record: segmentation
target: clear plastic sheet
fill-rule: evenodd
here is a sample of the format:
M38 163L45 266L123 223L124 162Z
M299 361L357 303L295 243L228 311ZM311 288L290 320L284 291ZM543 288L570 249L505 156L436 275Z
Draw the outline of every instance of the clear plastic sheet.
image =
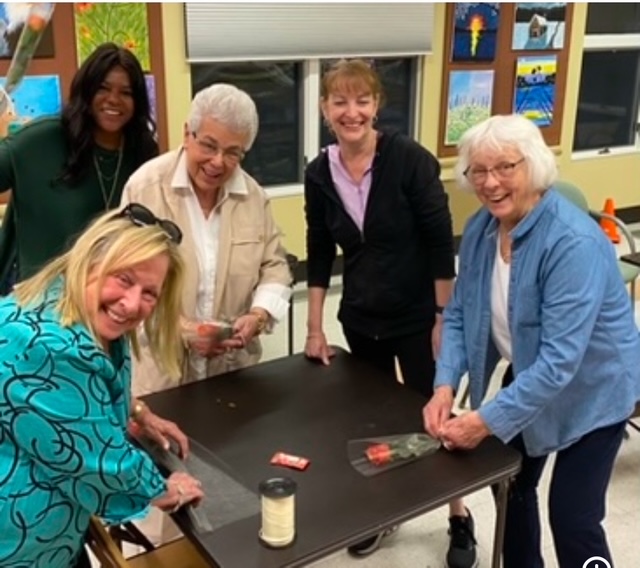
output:
M440 441L422 433L411 433L399 435L352 440L348 441L347 449L350 462L357 471L368 477L378 474L414 461L437 451L441 445Z
M194 440L190 439L190 452L186 461L182 461L173 451L166 451L158 445L147 440L139 440L140 444L151 456L155 463L167 472L185 471L201 481L205 497L198 507L185 506L185 510L193 526L195 532L202 534L213 531L242 519L252 517L260 512L260 497L234 479L230 474L230 469L214 454Z

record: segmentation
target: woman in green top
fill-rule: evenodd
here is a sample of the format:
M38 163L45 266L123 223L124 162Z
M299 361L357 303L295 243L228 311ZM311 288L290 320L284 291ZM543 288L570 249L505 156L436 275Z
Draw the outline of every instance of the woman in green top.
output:
M139 62L131 52L112 43L101 45L85 60L72 81L69 98L60 117L40 119L28 124L14 135L0 141L0 193L12 189L12 196L0 233L0 294L4 283L6 293L14 280L19 281L32 275L48 261L65 251L93 217L120 204L122 188L129 177L141 164L158 154L154 122L151 116L144 74Z

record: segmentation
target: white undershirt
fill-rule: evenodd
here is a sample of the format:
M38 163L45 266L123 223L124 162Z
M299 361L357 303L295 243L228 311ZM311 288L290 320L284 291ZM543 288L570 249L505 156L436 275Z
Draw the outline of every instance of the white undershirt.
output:
M221 222L220 207L230 194L246 195L249 191L240 169L236 170L222 188L223 194L209 217L205 218L187 172L186 157L183 153L176 168L171 184L174 189L189 189L185 202L198 260L199 277L196 306L196 317L210 318L213 311L213 307ZM250 307L258 307L267 311L271 316L265 331L270 332L274 323L280 321L288 312L291 289L288 285L277 283L264 283L257 286Z
M512 341L508 321L508 302L510 271L510 264L504 261L500 253L500 238L498 236L495 260L492 274L491 289L491 328L492 338L501 356L508 361L512 362Z
M199 279L196 300L196 318L203 319L211 318L214 303L220 228L220 216L218 204L206 218L193 189L190 184L190 190L185 199L185 206L189 217L190 227L194 236L193 240L198 261Z

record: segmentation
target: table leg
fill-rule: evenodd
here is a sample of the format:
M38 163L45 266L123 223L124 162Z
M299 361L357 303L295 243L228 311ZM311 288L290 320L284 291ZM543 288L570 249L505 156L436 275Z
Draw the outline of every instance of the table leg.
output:
M505 529L508 491L511 479L507 478L500 481L497 485L497 495L495 496L496 510L496 520L492 561L491 568L500 568Z

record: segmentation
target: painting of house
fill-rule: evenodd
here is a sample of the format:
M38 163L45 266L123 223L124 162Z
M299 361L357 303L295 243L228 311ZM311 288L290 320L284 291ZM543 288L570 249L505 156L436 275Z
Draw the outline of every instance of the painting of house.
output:
M548 27L546 18L545 18L539 14L534 14L529 23L529 38L539 38L546 35Z
M533 2L531 3L517 3L516 6L512 45L513 50L558 50L563 48L564 42L567 3L545 3Z

